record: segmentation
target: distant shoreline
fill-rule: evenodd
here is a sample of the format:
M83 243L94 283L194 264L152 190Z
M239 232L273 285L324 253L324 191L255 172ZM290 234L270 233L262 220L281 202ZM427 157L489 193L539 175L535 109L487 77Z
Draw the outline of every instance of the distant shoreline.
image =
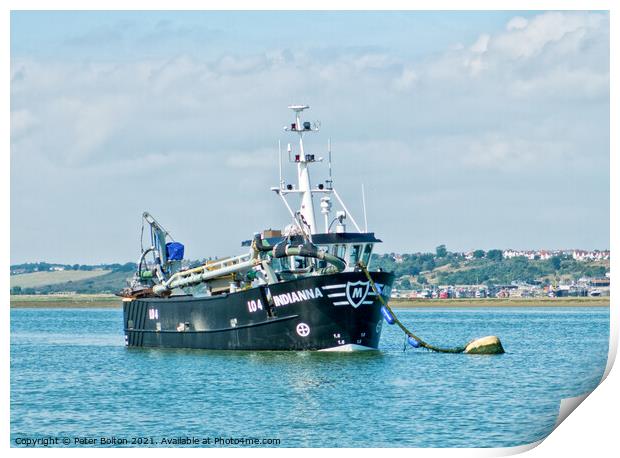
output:
M13 308L121 308L122 304L121 298L115 295L97 294L77 294L73 295L10 295L10 307Z
M475 299L392 299L389 304L395 308L460 308L491 307L610 307L610 297L560 298L544 298L513 298L497 299L493 298ZM93 294L82 294L80 295L19 295L10 297L10 308L122 308L122 298L113 295Z
M542 297L544 298L525 298L516 297L512 298L490 298L472 299L470 298L458 299L393 299L388 303L395 308L416 308L435 307L458 308L487 307L609 307L610 303L610 297L578 297L556 298Z

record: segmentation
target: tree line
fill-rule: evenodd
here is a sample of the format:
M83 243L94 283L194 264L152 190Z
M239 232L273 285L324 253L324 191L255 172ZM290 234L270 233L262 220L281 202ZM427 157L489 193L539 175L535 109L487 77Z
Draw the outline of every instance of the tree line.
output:
M582 277L603 277L609 267L588 262L577 261L569 256L555 256L545 260L537 259L529 259L523 256L504 259L501 249L485 250L474 250L471 259L467 259L463 253L449 252L444 244L436 248L435 253L422 253L400 254L392 253L372 256L372 267L394 272L397 278L405 276L413 277L410 279L402 279L399 283L402 288L408 289L416 285L426 285L431 271L437 284L458 285L469 285L484 284L488 285L509 284L514 281L536 284L544 283L550 277L568 276L575 281Z
M78 271L106 270L130 272L136 270L137 266L136 263L130 262L123 264L118 263L90 265L84 264L65 264L42 262L35 263L26 263L11 265L10 268L11 274L18 273L27 273L52 271L60 269Z

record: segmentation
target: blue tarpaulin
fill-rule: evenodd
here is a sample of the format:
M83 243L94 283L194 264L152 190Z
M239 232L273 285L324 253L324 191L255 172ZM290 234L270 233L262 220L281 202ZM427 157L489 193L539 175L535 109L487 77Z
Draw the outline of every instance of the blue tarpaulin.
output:
M178 242L170 242L166 244L166 251L167 259L170 261L182 260L184 256L184 245Z

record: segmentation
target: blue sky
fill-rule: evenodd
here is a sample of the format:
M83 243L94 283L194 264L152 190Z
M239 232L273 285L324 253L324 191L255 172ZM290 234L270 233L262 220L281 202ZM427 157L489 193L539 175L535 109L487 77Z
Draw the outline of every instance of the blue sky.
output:
M601 12L58 12L12 12L11 20L11 261L114 262L135 259L141 211L148 209L185 245L192 258L240 253L239 241L266 227L280 227L288 223L285 209L268 188L277 183L277 140L289 141L280 128L290 120L287 104L304 102L312 106L309 117L322 120L323 133L308 146L322 155L327 137L332 136L336 185L358 220L362 219L359 191L362 181L366 187L370 229L386 242L378 251L430 251L443 242L452 250L504 248L609 248L609 17Z
M244 54L273 49L300 47L327 53L336 49L359 49L387 51L410 57L420 57L442 52L459 41L466 42L474 41L481 32L493 33L502 30L508 20L518 13L507 11L477 12L238 12L179 11L175 12L75 11L23 12L12 12L11 49L13 56L35 56L52 59L122 60L149 57L169 57L178 53L213 58L229 53ZM520 16L529 17L536 13L520 12Z

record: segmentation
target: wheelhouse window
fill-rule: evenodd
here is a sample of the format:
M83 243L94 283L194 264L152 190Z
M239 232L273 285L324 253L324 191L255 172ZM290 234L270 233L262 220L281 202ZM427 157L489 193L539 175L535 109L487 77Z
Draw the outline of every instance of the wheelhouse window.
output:
M373 246L373 244L366 244L363 251L362 260L363 264L367 267L369 267L369 263L372 252Z
M308 258L300 256L296 256L292 258L294 261L294 268L291 270L299 270L308 268L309 260Z
M282 270L286 270L290 269L290 260L287 256L287 258L274 258L271 263L274 270L278 271Z
M362 249L362 245L356 244L355 245L351 245L349 255L349 263L348 261L349 266L353 266L357 263L360 258L361 253Z
M325 260L321 260L315 259L314 262L317 268L326 268L328 264ZM326 252L324 253L329 253L330 251L330 246L328 245L318 245L318 246L320 250Z
M346 245L342 244L334 244L332 247L332 254L342 259L346 258L345 257Z

